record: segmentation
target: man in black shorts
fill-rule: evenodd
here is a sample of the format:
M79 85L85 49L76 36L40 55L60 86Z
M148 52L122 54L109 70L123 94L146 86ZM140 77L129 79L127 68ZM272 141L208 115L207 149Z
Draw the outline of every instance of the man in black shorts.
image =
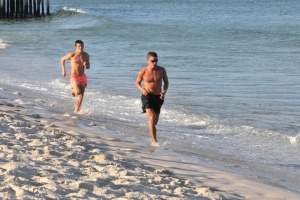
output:
M163 105L164 101L164 100L160 98L162 96L160 95L153 95L149 93L146 96L142 95L141 97L142 103L142 107L143 113L146 113L146 109L149 108L154 110L154 112L159 114L160 112L161 106Z
M168 89L169 83L167 75L165 68L157 65L158 59L158 55L154 52L149 52L147 55L147 59L148 65L139 71L136 81L136 87L143 93L141 98L142 102L142 108L144 113L146 111L149 122L148 128L152 139L151 146L158 146L156 135L156 129L155 125L157 124L159 117L161 107L164 102L165 95ZM144 87L141 86L142 81L144 81ZM162 89L162 84L164 81L163 90Z

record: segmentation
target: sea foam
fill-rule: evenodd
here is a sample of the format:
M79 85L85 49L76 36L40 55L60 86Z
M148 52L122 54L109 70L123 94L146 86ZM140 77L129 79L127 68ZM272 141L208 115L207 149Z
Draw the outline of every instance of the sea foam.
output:
M0 49L5 49L9 47L8 42L2 39L0 39Z
M66 7L67 6L63 7L63 10L68 11L80 13L87 13L81 9Z

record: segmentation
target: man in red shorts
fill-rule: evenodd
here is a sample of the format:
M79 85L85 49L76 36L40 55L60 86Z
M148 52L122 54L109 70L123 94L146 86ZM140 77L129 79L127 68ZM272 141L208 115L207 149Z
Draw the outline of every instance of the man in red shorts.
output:
M75 51L69 53L61 58L62 76L64 77L66 76L65 63L66 60L70 60L71 64L70 84L71 84L72 89L71 94L74 96L78 95L78 98L76 103L74 112L77 113L80 109L82 103L83 97L85 91L85 87L87 87L87 78L84 72L85 68L88 69L90 68L89 54L83 51L84 47L84 43L80 40L76 40L75 43Z
M169 84L167 74L165 68L157 65L158 59L158 55L154 52L149 52L147 55L147 59L148 65L139 71L136 81L136 87L140 90L142 94L141 98L142 102L142 108L144 113L146 111L149 122L148 128L152 139L151 146L158 146L156 135L156 129L155 125L157 124L159 117L161 107L164 102L165 95L167 91ZM142 81L144 81L144 87L141 86ZM164 81L163 90L162 89L162 84Z

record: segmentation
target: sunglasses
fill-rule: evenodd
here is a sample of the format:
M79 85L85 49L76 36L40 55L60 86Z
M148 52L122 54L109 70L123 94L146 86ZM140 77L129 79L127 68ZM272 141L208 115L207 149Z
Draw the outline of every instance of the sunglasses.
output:
M158 62L157 58L156 60L149 60L153 63L157 63Z

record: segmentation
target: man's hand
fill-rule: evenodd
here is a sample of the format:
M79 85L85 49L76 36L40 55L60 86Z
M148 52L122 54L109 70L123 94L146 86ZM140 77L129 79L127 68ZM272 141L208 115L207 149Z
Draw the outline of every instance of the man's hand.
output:
M143 95L146 96L147 96L149 92L144 88L142 92Z
M64 69L62 72L62 76L65 77L66 75L66 71Z
M83 66L87 69L91 68L90 67L89 63L87 62L83 62Z
M165 92L161 92L160 95L160 99L164 100L165 96Z

